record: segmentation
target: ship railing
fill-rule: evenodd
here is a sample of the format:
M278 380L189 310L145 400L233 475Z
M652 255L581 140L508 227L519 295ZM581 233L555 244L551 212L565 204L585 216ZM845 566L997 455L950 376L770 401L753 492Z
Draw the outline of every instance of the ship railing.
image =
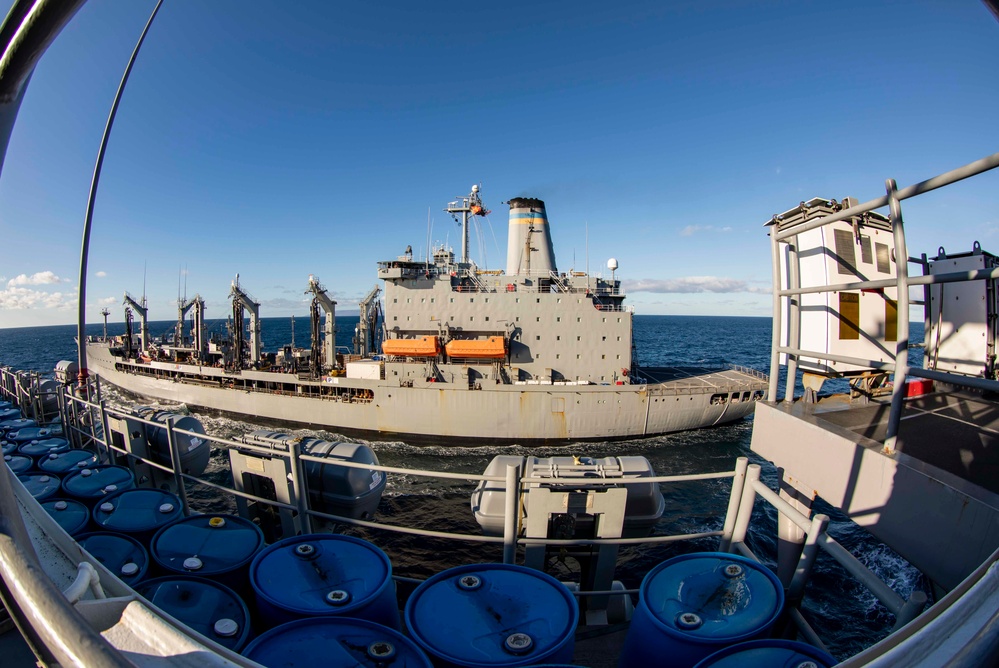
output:
M894 374L891 403L884 444L885 453L895 452L905 396L906 379L911 376L987 392L999 392L999 381L990 379L908 366L909 305L923 305L926 336L930 336L930 286L956 282L987 281L991 284L999 279L999 268L929 275L927 256L910 257L907 250L901 202L989 171L999 166L999 152L977 161L901 189L892 178L886 181L886 195L827 215L779 229L777 216L773 218L771 231L773 336L768 401L778 402L778 381L781 354L787 355L787 379L783 402L792 403L799 360L805 358L848 364ZM895 287L897 294L897 338L892 362L886 362L805 349L800 346L802 301L800 295L842 292L852 290L875 291ZM892 251L897 259L894 278L802 287L797 251L799 235L838 222L867 214L888 206L894 246ZM909 289L916 286L923 286L923 300L910 300ZM909 276L909 263L922 267L922 275ZM786 325L788 344L782 345L782 335Z
M551 279L552 292L556 292L569 293L573 291L572 287L568 280L568 278L563 275L561 275L554 271L549 274L550 281Z
M725 368L756 377L756 378L767 381L769 379L768 375L754 368L733 364L726 364Z
M559 479L523 476L519 466L509 465L502 477L330 460L302 453L300 442L290 441L287 451L177 428L169 418L165 425L140 418L121 410L107 407L103 400L89 401L67 395L69 399L99 410L105 435L108 416L113 415L166 428L171 452L172 467L138 457L102 439L104 448L138 459L160 470L173 475L186 512L190 512L186 485L208 486L218 492L297 513L303 534L313 532L313 519L402 534L466 542L492 544L501 548L503 563L516 563L519 548L537 545L552 547L616 545L645 545L717 538L719 551L736 552L760 561L745 542L756 499L761 499L793 522L805 535L804 548L790 581L785 583L791 608L790 617L803 636L821 648L822 643L798 610L819 549L823 550L866 587L896 618L897 629L921 613L926 601L925 593L916 590L908 599L903 599L825 531L830 518L822 513L809 517L781 498L760 479L761 466L739 457L733 470L698 474L621 478ZM556 539L521 536L521 524L523 499L531 487L542 485L595 488L605 486L690 483L727 479L733 480L720 529L687 534L661 534L638 538ZM502 537L424 529L378 521L361 520L325 513L309 507L305 463L378 471L384 474L465 482L470 484L497 483L503 486L506 504ZM247 493L182 472L177 444L179 434L205 439L221 448L234 448L263 455L288 457L294 504L288 504ZM91 438L102 438L91 430Z
M731 543L733 550L751 559L760 561L745 542L756 499L759 498L768 503L804 533L803 548L789 582L784 582L790 619L802 636L810 643L827 651L818 635L800 612L800 605L820 548L870 591L896 618L892 631L898 630L916 618L927 604L927 595L922 590L914 590L908 598L904 599L825 531L830 520L828 515L817 513L809 517L783 499L760 479L761 467L756 463L747 467L743 492L740 499Z
M0 398L6 397L24 413L40 424L49 421L53 416L47 408L58 398L59 389L42 390L42 382L46 380L43 374L33 371L18 371L8 367L0 367Z

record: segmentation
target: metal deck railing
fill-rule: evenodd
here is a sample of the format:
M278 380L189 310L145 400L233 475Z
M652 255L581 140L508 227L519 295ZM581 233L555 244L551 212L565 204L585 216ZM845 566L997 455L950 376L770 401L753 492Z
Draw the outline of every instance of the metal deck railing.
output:
M219 493L297 513L304 533L312 532L314 519L394 533L497 546L497 561L516 563L519 549L539 544L553 547L654 544L717 538L719 551L734 551L760 561L745 543L756 499L764 500L805 532L805 546L793 579L787 586L790 618L805 639L819 647L824 645L798 609L820 547L869 589L896 618L896 629L914 618L925 606L926 596L917 590L908 600L903 599L824 531L829 520L824 514L809 518L782 499L760 480L760 466L738 457L734 470L699 474L635 478L585 479L586 486L657 483L664 485L732 479L727 506L723 512L721 529L684 534L665 534L639 538L614 538L575 540L528 538L520 535L523 496L531 484L554 482L548 478L523 477L518 467L509 466L502 477L375 465L339 461L332 465L380 471L387 474L466 482L473 485L483 481L503 484L506 501L503 536L496 536L429 530L378 521L359 520L325 513L309 507L304 463L331 464L330 460L303 454L297 441L288 442L286 451L181 429L167 419L166 425L141 418L121 408L107 406L97 383L86 394L68 387L60 396L60 415L65 416L64 432L78 446L94 447L106 457L118 454L172 476L187 515L190 511L187 488L194 485L210 488ZM289 459L294 505L250 494L182 472L177 435L195 436L209 441L215 448L229 448ZM172 466L134 455L110 441L109 418L118 418L166 428ZM0 392L25 399L24 392L7 393L16 374L0 367ZM580 592L582 596L637 594L637 589L611 592Z

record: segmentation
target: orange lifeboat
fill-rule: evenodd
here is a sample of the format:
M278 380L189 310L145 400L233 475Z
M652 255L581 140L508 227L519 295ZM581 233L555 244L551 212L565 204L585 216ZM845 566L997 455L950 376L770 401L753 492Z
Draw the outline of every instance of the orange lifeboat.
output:
M388 339L382 342L382 352L387 355L411 357L434 357L438 355L440 350L437 336L424 336L413 339Z
M453 340L447 343L446 350L450 357L459 358L484 359L503 359L506 355L505 339L501 336L493 336L483 340Z

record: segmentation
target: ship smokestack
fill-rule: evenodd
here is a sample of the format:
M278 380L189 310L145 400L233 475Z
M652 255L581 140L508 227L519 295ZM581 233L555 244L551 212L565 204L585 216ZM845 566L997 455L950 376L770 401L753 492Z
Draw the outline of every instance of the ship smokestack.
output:
M534 198L514 198L509 201L510 210L506 275L548 276L550 272L557 271L544 201Z

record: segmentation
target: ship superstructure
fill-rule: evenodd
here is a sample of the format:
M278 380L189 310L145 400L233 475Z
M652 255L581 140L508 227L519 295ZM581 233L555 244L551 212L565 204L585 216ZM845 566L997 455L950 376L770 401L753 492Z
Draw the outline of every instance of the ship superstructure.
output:
M438 246L427 261L415 260L410 253L379 264L378 276L385 281L385 352L412 364L392 371L409 378L420 371L411 365L421 359L433 361L427 376L453 383L464 374L470 383L629 383L632 366L632 309L625 307L619 281L600 278L574 271L558 273L543 200L520 198L511 199L507 272L483 270L468 259L457 260L451 250ZM448 206L450 211L476 207L477 189L462 204Z

